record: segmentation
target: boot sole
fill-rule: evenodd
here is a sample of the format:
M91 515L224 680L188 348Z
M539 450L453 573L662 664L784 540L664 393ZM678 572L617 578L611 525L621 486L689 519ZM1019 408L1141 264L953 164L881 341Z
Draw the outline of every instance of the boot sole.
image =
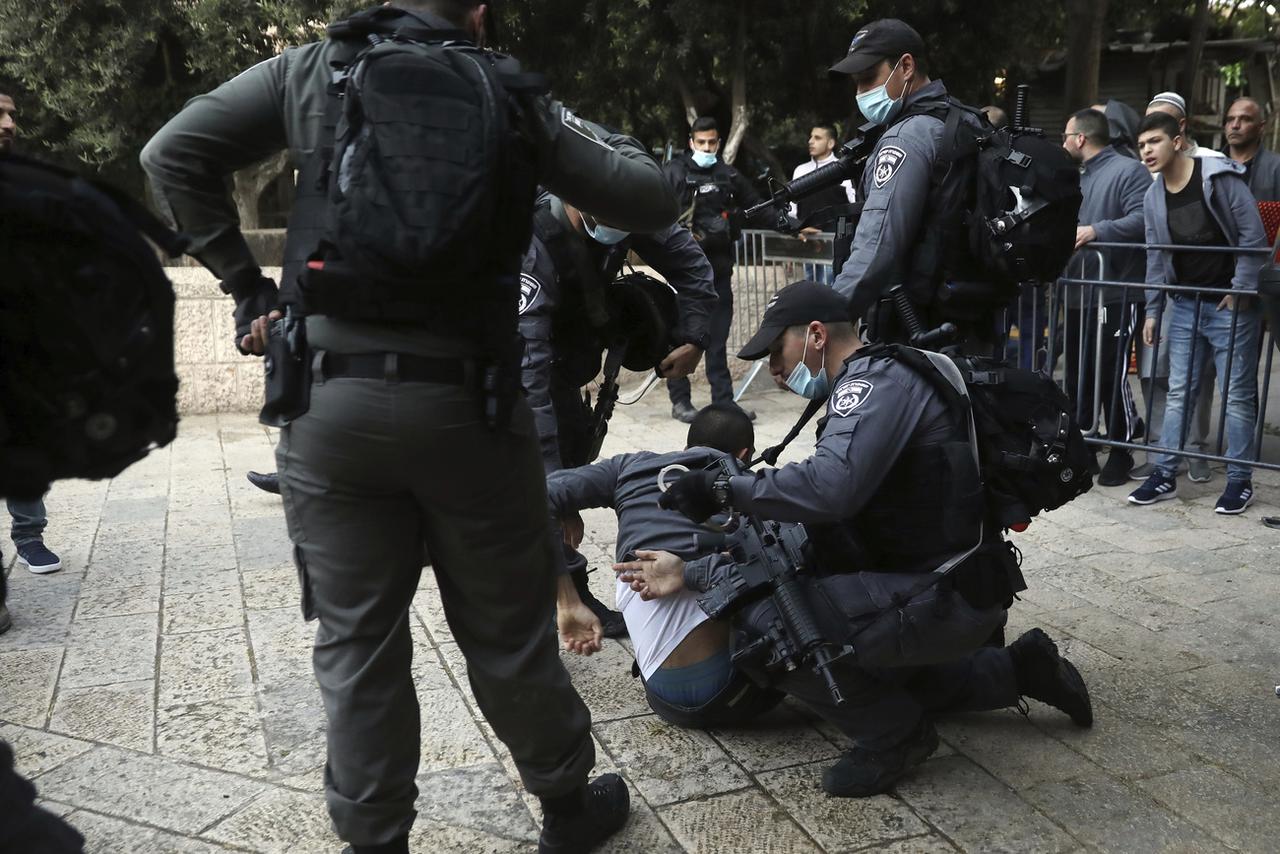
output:
M1077 668L1068 659L1060 656L1060 666L1065 675L1063 681L1071 686L1072 690L1082 697L1083 709L1070 710L1066 709L1059 709L1069 716L1075 725L1085 728L1091 728L1093 724L1093 715L1091 701L1087 686Z

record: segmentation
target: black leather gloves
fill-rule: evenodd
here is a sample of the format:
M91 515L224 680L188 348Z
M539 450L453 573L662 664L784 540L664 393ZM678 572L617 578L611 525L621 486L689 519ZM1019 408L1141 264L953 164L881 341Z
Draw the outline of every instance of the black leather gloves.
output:
M223 280L220 286L224 293L232 295L236 303L234 318L236 326L235 343L237 350L243 354L248 354L241 347L241 342L245 336L249 334L252 321L258 317L268 314L279 306L279 298L276 284L270 279L261 275L261 270L251 269L234 275Z

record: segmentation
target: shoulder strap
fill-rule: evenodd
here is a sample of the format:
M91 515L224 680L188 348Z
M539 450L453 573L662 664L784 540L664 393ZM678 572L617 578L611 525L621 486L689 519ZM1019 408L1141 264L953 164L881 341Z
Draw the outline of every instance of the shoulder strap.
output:
M801 431L824 406L829 398L824 397L811 400L799 418L780 443L765 449L760 456L751 462L748 467L754 466L762 461L766 462L771 466L775 466L780 455L791 442L798 436ZM853 358L867 358L886 353L889 345L875 344L861 348Z

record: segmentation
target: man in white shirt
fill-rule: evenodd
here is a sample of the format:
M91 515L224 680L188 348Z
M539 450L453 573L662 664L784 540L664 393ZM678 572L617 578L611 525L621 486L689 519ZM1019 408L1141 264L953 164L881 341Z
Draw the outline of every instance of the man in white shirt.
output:
M837 145L837 133L833 125L820 124L813 126L808 142L809 160L798 165L793 172L792 181L800 178L836 160L834 152ZM792 203L789 210L791 216L802 222L811 214L831 206L850 204L856 202L856 194L851 180L847 179L838 185L830 187ZM805 264L806 277L829 284L832 278L830 267L825 265ZM810 236L821 234L824 229L816 226L806 226L797 235L803 240Z
M666 488L687 472L713 466L726 455L745 461L753 453L754 433L751 421L741 409L727 404L714 404L701 410L690 426L686 450L663 454L644 452L619 455L587 466L557 471L548 476L547 488L550 513L561 520L569 542L581 538L579 510L596 507L611 507L618 517L617 561L632 560L636 549L664 549L690 560L713 551L715 546L696 539L710 532L678 513L662 509L657 502ZM620 580L617 587L617 607L623 614L650 705L662 718L681 726L707 727L740 723L775 705L782 696L776 691L759 688L731 666L728 622L710 620L698 605L696 592L685 591L658 599L647 599Z

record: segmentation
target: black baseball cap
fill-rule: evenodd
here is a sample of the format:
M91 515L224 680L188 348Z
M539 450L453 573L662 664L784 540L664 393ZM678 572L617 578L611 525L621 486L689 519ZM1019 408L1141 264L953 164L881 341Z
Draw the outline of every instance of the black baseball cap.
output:
M758 330L737 354L740 359L754 361L767 355L770 345L788 328L813 322L850 322L849 301L830 286L806 280L792 283L780 290L767 305Z
M852 39L848 53L845 58L830 68L830 73L851 75L863 72L882 61L895 61L904 54L910 53L914 57L923 58L925 50L924 42L916 30L901 20L891 18L874 21L857 32Z

